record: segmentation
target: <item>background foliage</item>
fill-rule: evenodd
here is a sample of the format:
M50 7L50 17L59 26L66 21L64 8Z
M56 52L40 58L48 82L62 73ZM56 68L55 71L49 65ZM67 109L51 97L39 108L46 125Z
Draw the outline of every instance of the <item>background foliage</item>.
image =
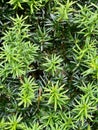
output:
M98 130L98 44L98 0L79 0L75 1L65 0L1 0L0 3L0 130Z

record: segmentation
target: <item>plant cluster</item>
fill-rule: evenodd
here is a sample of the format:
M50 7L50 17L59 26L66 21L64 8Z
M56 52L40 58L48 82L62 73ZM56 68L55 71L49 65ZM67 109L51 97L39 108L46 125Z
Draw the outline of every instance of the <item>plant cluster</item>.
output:
M98 130L98 44L98 4L97 0L87 0L83 1L79 0L76 1L72 0L1 0L0 5L0 50L0 130Z

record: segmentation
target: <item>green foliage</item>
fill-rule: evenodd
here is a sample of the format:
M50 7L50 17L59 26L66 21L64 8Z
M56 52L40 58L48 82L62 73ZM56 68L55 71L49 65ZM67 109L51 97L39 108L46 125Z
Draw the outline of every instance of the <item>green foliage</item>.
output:
M34 34L34 38L35 42L39 44L40 46L40 50L42 51L48 47L49 46L51 46L51 41L50 43L51 38L48 34L48 30L47 32L45 28L44 27L41 31L41 28L38 26L37 32Z
M52 54L50 58L46 57L45 58L46 63L43 63L43 67L44 67L46 72L50 72L54 77L55 73L57 73L62 70L61 66L61 62L64 61L59 57L61 56L57 56L54 54Z
M30 124L30 127L26 126L25 127L26 130L41 130L42 128L41 124L40 127L38 123L33 123L35 124Z
M68 97L64 94L68 91L64 91L64 87L63 89L64 85L59 86L59 82L58 81L55 85L52 83L47 85L46 89L45 87L45 94L44 95L47 99L48 97L48 104L54 104L54 109L56 112L57 108L58 106L61 110L63 105L64 106L66 103L68 99Z
M21 116L16 117L18 116L16 115L15 115L11 117L8 117L8 122L6 123L7 125L5 129L10 130L8 129L13 130L19 129L18 128L22 125L20 123L22 119Z
M82 96L80 102L77 100L76 101L77 105L74 106L76 107L72 110L77 114L75 118L76 118L78 122L79 119L82 123L82 127L84 125L85 119L85 118L88 119L92 120L92 114L96 109L96 107L94 107L94 102L89 99L90 98L86 96Z
M30 76L27 80L27 78L24 78L24 83L22 80L21 83L22 81L22 86L20 86L20 90L19 97L17 100L20 100L19 105L18 103L19 106L23 104L25 108L26 107L27 107L32 104L32 100L33 100L35 96L34 93L37 88L37 84L34 83L34 79L31 79Z
M98 44L98 0L87 0L83 1L79 0L26 0L1 0L0 5L0 73L0 130L98 130Z
M80 28L81 26L82 30L79 32L85 35L83 36L90 36L92 34L93 35L97 33L98 24L97 26L98 20L98 10L93 11L95 12L92 11L94 7L93 5L87 6L86 5L84 6L78 5L80 9L79 12L79 14L76 14L76 18L77 18L75 22L78 23L78 27Z
M27 71L31 69L29 66L32 62L34 62L36 54L36 52L38 49L38 47L34 45L31 44L30 41L28 41L29 36L28 31L29 31L28 29L28 25L24 24L24 18L23 20L21 16L19 19L18 15L16 19L11 19L15 22L14 23L13 27L9 28L9 31L7 31L4 33L4 37L2 39L4 40L3 45L1 48L2 51L0 55L1 64L0 67L1 65L0 72L2 77L5 78L10 74L12 74L13 78L20 77L26 73Z
M56 8L57 12L56 13L58 14L59 20L68 20L69 15L71 15L71 12L75 11L74 10L71 6L76 2L72 2L71 0L71 2L68 0L67 1L65 5L60 3L58 3L59 7Z
M42 1L44 0L36 0L38 1L34 0L10 0L9 3L14 6L14 9L18 8L18 7L22 9L23 11L24 7L23 9L22 4L27 4L29 6L31 14L34 13L34 9L40 9L37 7L41 7Z

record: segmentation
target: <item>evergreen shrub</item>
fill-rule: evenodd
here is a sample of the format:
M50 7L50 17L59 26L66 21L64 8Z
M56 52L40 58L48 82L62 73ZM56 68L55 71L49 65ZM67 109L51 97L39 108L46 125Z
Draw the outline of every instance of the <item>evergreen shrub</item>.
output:
M98 1L96 0L51 0L1 0L0 3L0 71L0 130L98 130L98 44Z

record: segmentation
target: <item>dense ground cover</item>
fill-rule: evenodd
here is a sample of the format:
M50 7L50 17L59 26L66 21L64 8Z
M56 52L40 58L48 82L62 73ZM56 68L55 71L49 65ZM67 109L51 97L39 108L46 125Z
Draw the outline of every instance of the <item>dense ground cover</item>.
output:
M98 1L96 0L28 0L1 0L0 3L0 130L98 130L98 44Z

